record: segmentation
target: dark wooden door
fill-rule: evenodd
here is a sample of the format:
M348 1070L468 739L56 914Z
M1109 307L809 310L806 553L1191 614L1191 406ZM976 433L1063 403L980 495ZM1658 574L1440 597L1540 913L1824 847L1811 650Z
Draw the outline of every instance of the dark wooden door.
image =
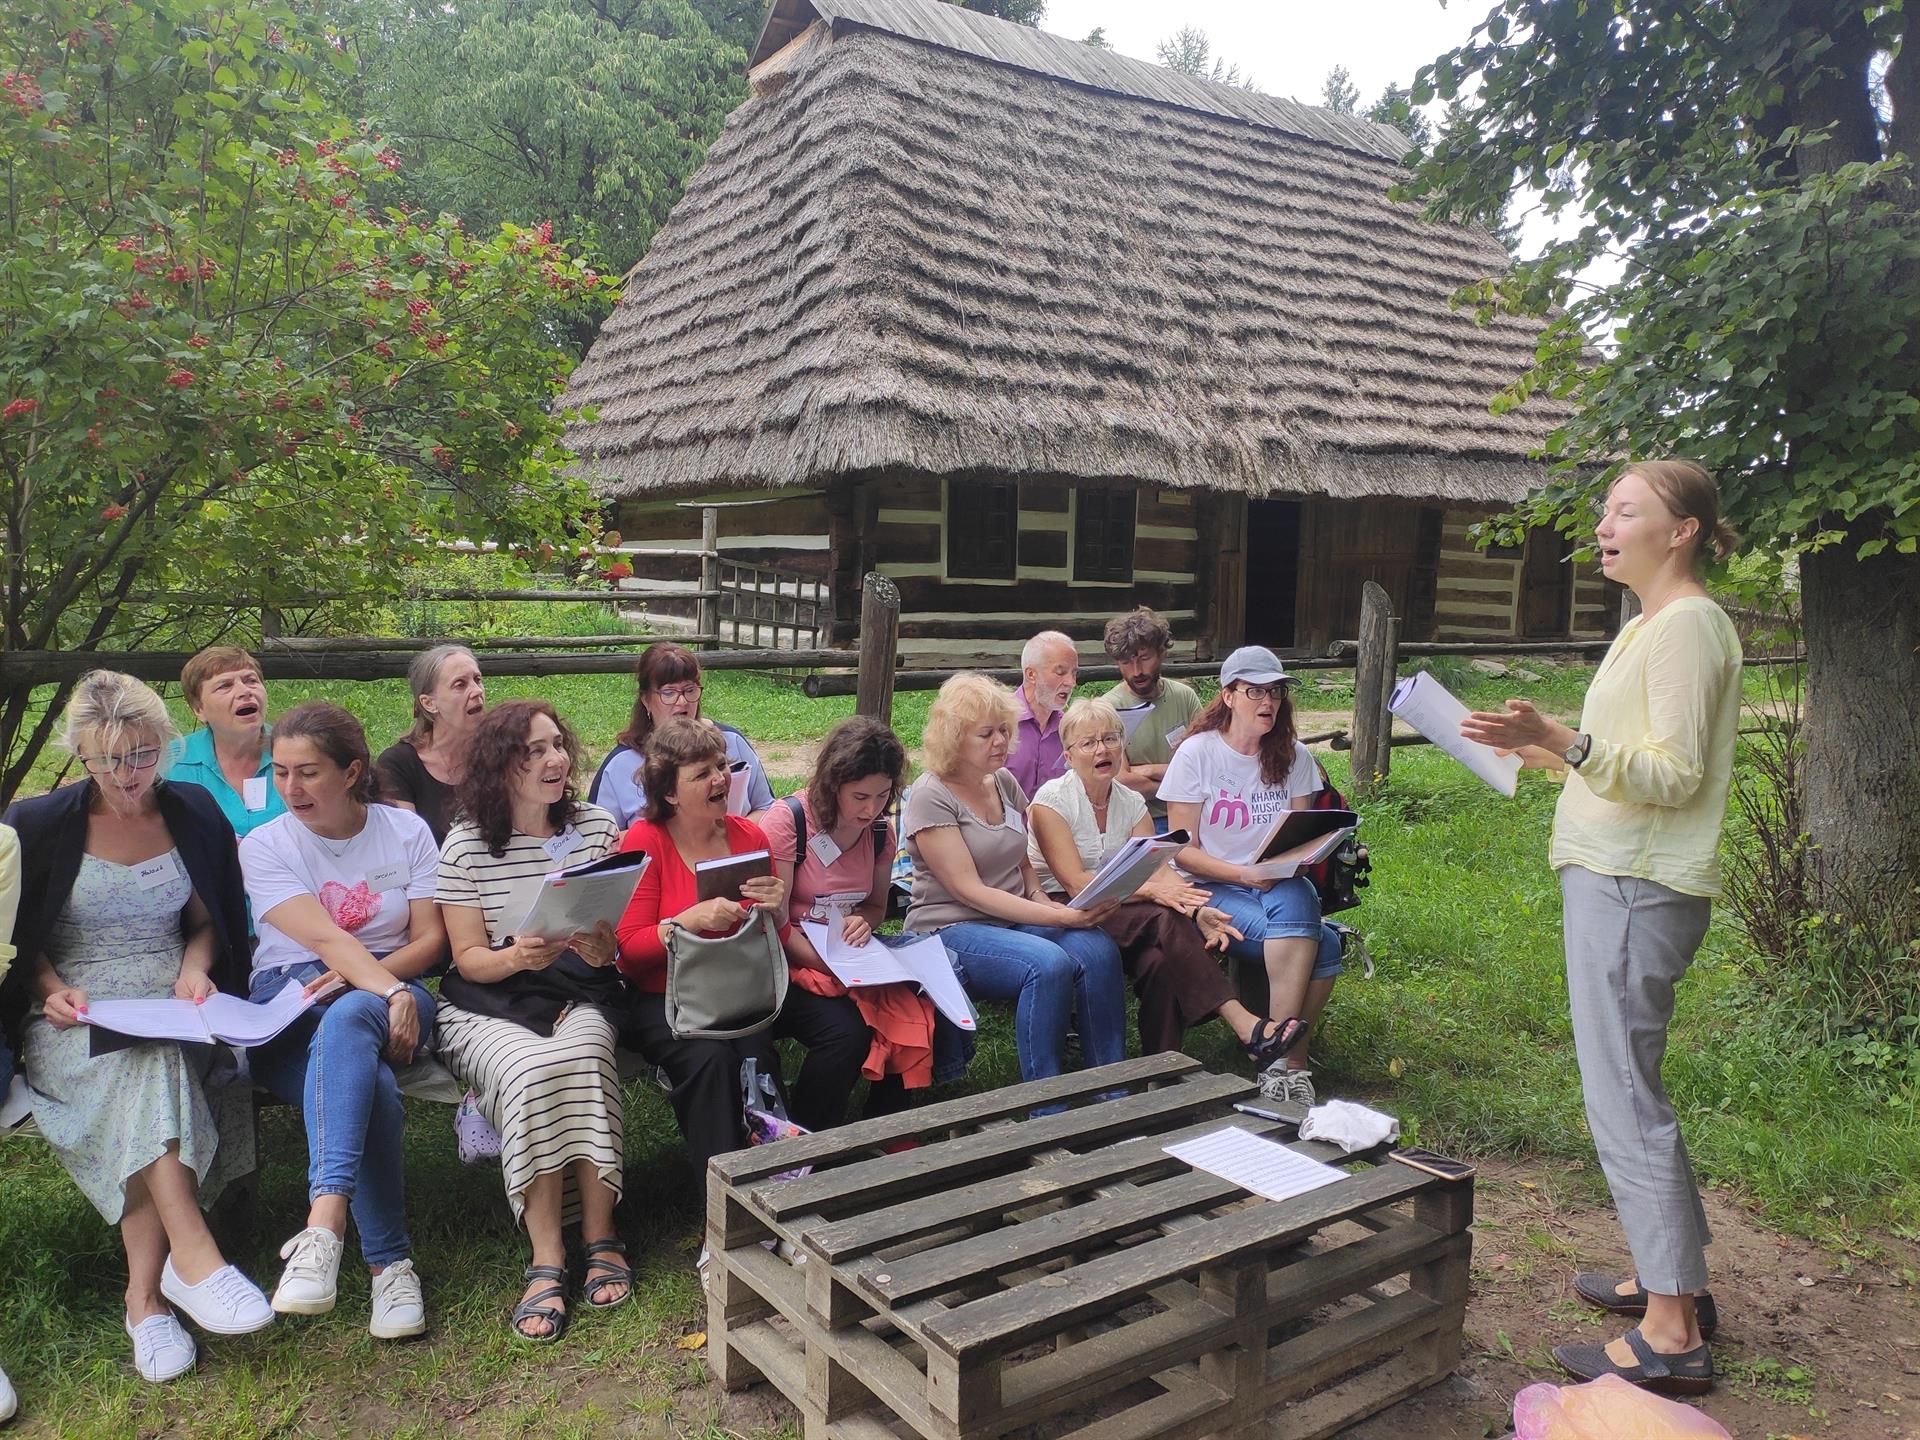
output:
M1307 503L1302 526L1298 646L1319 653L1331 639L1357 639L1363 584L1372 579L1387 591L1408 639L1430 629L1440 528L1434 520L1434 508L1413 502L1384 499L1352 502L1316 501Z
M1523 556L1519 610L1519 633L1526 638L1558 637L1568 633L1570 625L1573 576L1570 560L1571 541L1550 528L1538 527L1529 532Z

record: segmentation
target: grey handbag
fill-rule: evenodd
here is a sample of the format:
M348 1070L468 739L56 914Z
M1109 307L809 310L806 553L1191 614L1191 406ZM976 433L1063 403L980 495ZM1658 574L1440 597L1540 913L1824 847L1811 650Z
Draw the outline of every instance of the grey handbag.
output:
M770 912L757 907L752 917L735 932L722 937L707 937L674 924L665 933L668 956L665 1014L668 1025L676 1038L729 1040L751 1036L768 1028L779 1014L789 987L788 965Z

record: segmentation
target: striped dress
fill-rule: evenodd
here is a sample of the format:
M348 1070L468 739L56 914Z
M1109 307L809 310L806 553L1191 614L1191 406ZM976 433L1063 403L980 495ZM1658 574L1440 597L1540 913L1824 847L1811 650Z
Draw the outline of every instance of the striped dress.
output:
M506 1192L517 1221L523 1217L526 1190L539 1176L564 1169L563 1223L578 1219L579 1198L571 1165L578 1159L590 1160L617 1199L623 1190L623 1130L622 1093L615 1060L615 1022L600 1008L580 1004L567 1012L549 1038L509 1020L476 1015L443 998L436 1023L437 1049L444 1063L477 1096L480 1109L501 1137L501 1159ZM515 832L501 857L492 855L471 823L455 823L442 846L437 903L481 909L491 944L502 944L509 915L520 915L542 878L560 866L584 863L613 851L621 837L613 815L598 806L581 804L568 831L550 841Z

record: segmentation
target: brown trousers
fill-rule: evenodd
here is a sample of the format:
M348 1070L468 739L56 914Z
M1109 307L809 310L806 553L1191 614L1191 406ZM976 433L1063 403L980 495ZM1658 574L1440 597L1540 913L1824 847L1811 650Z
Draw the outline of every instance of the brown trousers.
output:
M1181 1050L1185 1030L1208 1019L1237 993L1216 958L1207 951L1197 925L1192 919L1153 901L1136 900L1123 903L1100 927L1117 943L1138 999L1138 1022L1142 1054Z

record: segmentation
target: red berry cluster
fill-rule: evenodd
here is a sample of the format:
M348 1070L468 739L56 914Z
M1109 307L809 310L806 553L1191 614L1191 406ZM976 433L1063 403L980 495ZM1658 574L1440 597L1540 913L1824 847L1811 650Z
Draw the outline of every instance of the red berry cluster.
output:
M42 100L42 90L36 78L23 72L14 71L0 78L0 90L16 107L23 115L40 108Z
M30 414L38 408L38 401L30 398L19 398L9 402L0 413L0 420L9 421Z

